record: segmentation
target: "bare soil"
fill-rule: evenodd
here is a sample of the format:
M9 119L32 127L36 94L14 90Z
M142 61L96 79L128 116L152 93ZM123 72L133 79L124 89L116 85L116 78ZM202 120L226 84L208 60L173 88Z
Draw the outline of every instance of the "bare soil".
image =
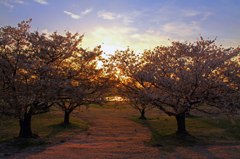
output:
M219 158L230 159L240 159L240 145L233 145L229 146L225 145L204 146L182 147L178 147L174 150L170 151L166 151L159 147L154 147L148 144L151 137L151 133L149 129L131 120L130 117L139 113L134 110L126 109L91 108L75 114L79 116L79 118L89 122L90 127L87 131L79 133L63 142L45 147L40 147L42 146L27 149L23 151L7 157L5 158L11 158L48 159L63 159L67 158L72 159L140 159L163 159L167 158L178 159L190 159L194 158L203 159L215 159ZM150 114L154 116L158 114Z

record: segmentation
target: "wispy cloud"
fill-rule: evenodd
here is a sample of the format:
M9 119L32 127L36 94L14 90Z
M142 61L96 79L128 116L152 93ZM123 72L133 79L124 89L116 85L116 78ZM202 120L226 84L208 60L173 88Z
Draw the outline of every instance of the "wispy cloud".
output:
M47 4L48 4L47 0L33 0L36 2L40 4L46 5Z
M103 10L98 12L98 17L103 19L106 20L115 20L119 19L117 20L121 19L122 20L124 24L129 24L133 22L133 18L130 16L122 14L120 14L108 11Z
M134 22L133 18L129 16L123 15L121 17L122 21L123 19L124 24L130 24Z
M86 15L92 12L92 9L90 8L87 9L81 12L82 15Z
M182 16L185 17L197 17L198 16L199 17L201 21L207 20L212 14L213 16L213 13L208 11L203 11L205 12L196 10L189 9L191 10L188 9L183 11L182 12Z
M17 2L18 5L19 4L24 4L24 1L22 0L0 0L0 4L2 4L7 7L9 8L13 8Z
M2 0L1 2L0 0L0 3L7 7L12 8L14 7L14 5L10 3L6 0Z
M163 25L162 30L164 34L176 36L181 37L191 36L195 34L199 34L201 29L200 28L200 24L198 22L194 22L194 21L190 23L182 22L173 22L167 23Z
M98 13L98 17L99 17L106 20L114 20L122 17L120 16L122 15L111 12L107 11L102 10L104 11L99 11Z
M64 11L64 13L68 15L73 19L79 19L87 15L88 14L89 14L93 11L91 10L93 9L90 8L86 9L79 14L74 13L69 11Z
M64 11L64 13L70 16L71 18L76 19L80 19L81 17L81 16L68 11Z

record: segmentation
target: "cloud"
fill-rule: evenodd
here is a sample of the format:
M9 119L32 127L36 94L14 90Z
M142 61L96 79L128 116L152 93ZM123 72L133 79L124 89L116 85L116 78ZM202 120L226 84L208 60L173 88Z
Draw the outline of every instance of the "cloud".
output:
M182 11L183 18L184 17L195 17L199 16L200 20L202 21L207 20L212 14L213 16L213 13L208 11L202 12L204 11L193 10L190 9Z
M7 0L3 0L1 1L0 2L0 3L7 7L12 8L15 6L13 5L9 2Z
M92 12L92 9L90 8L88 9L87 9L80 13L83 15L86 15Z
M24 4L24 1L22 0L0 0L0 4L2 4L7 7L9 8L13 8L16 3L19 4Z
M46 5L47 4L48 4L47 0L33 0L36 2L40 4Z
M121 18L123 20L124 24L128 24L126 25L133 23L134 21L132 17L124 15L122 15Z
M81 18L80 15L78 15L68 11L64 11L64 13L70 16L71 18L76 19L80 19Z
M130 16L122 14L118 14L116 13L103 10L104 11L99 11L98 13L98 17L103 19L106 20L115 20L119 19L117 20L122 20L124 24L128 25L129 24L133 23L133 17L131 17L136 15L134 13L130 15L133 15L131 16Z
M98 13L98 17L99 17L106 20L113 20L117 19L121 17L121 15L111 12L106 11L102 10L104 11L99 11Z
M92 9L90 8L86 9L85 10L80 13L82 14L76 14L72 12L68 11L64 11L64 13L68 15L72 18L74 19L78 19L82 18L82 17L87 15L88 14L92 12Z
M164 33L168 35L171 35L181 37L191 36L195 34L199 34L201 29L200 24L197 22L189 22L191 23L183 22L171 22L164 24L162 27L163 34Z

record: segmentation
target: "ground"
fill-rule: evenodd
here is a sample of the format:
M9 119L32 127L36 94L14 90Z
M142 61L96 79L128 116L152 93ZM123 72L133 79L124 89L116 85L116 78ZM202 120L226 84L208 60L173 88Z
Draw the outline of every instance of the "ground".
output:
M84 120L89 122L89 128L87 131L79 133L63 142L61 142L47 146L41 146L32 148L28 148L22 151L9 156L4 157L14 159L12 158L47 159L65 158L92 159L148 159L175 158L179 159L196 158L202 159L223 158L227 159L231 158L235 159L240 158L240 145L224 145L194 146L177 147L173 150L164 150L163 148L151 146L149 142L151 138L151 133L149 129L131 119L132 116L139 115L137 111L130 109L118 109L100 108L92 107L94 108L84 109L80 112L73 114ZM152 115L159 116L155 111Z

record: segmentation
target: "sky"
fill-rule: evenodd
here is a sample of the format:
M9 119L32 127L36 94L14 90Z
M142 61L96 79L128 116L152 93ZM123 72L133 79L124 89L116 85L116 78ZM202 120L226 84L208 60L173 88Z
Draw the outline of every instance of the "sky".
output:
M173 41L197 41L201 36L206 39L213 39L217 38L217 44L226 47L235 47L240 46L240 0L0 0L0 27L9 25L16 26L20 21L32 18L31 26L32 30L46 33L50 33L56 31L63 34L67 31L75 33L84 34L82 46L91 49L97 45L101 45L103 50L107 53L112 53L116 50L122 50L129 47L137 52L141 52L146 49L152 49L157 46L164 45L168 45Z

